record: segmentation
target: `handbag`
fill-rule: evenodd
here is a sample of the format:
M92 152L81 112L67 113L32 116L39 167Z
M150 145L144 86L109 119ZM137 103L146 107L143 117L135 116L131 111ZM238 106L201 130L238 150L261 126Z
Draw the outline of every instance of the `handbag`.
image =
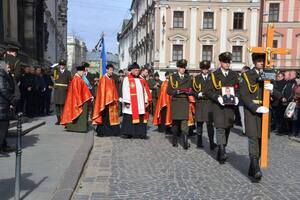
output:
M296 103L297 102L290 102L287 107L284 113L284 117L290 119L292 119L295 113Z

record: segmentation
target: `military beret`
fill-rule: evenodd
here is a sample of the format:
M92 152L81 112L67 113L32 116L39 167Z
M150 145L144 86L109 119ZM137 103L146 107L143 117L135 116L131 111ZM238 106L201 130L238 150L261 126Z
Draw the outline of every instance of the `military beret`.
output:
M177 67L180 68L186 68L187 64L187 60L183 59L179 60L178 60L176 64Z
M62 59L59 60L59 65L66 65L66 60Z
M220 54L219 57L219 61L226 63L230 63L232 59L232 53L228 52L224 52Z
M260 60L266 61L265 60L265 54L263 53L252 53L252 61L254 62Z
M78 71L85 71L85 69L86 67L82 65L81 66L77 66L76 69Z
M130 70L135 69L140 69L140 66L135 62L131 65Z
M200 69L210 69L211 63L210 61L204 60L205 61L201 61L199 67L200 65Z

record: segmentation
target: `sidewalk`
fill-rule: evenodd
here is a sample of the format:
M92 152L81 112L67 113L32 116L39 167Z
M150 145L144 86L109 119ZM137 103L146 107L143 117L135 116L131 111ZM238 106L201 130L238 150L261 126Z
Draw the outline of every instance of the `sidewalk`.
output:
M51 199L62 178L66 170L69 166L76 152L82 143L86 134L66 132L62 126L56 126L54 125L56 118L55 116L42 118L46 121L46 125L34 130L23 137L22 167L21 198L28 200L46 200ZM15 166L15 153L11 153L8 157L0 156L0 199L6 200L14 198L14 188ZM9 138L9 144L15 144L15 138Z

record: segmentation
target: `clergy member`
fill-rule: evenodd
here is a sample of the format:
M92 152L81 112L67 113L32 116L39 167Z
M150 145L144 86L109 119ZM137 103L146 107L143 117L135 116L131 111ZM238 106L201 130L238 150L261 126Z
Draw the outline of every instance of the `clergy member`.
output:
M158 131L160 132L164 132L167 134L171 134L171 132L170 128L172 124L171 111L171 95L170 97L167 93L167 90L169 78L169 72L166 72L165 75L166 79L162 84L160 88L160 90L155 108L156 108L153 117L153 125L157 125L158 127Z
M146 91L139 77L139 66L137 63L133 63L130 67L130 72L127 77L124 78L122 87L122 91L123 97L122 96L123 106L123 119L121 129L121 133L125 138L138 137L143 139L147 139L147 123L148 122L144 121L145 117L145 111L148 104L148 96Z
M77 68L77 72L74 76L69 86L65 104L61 119L61 124L66 126L67 131L78 132L87 132L88 128L88 104L93 98L91 93L88 87L82 78L85 72L85 66L79 66L75 68Z
M97 125L96 131L98 136L111 135L115 136L119 135L120 129L119 125L120 123L118 109L119 102L119 98L117 88L114 79L112 78L114 69L114 67L111 63L106 66L106 74L101 77L96 96L93 115L93 124Z

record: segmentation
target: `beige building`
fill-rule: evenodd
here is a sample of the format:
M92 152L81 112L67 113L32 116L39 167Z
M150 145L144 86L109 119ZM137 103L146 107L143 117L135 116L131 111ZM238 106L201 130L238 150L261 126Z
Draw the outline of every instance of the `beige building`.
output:
M74 36L68 36L67 39L67 66L69 69L73 69L73 68L82 64L86 59L87 48L85 42L82 41L78 38Z
M131 8L133 24L133 44L132 59L143 65L149 64L157 70L166 70L175 69L175 65L177 60L184 58L189 61L189 71L198 70L198 65L201 60L212 60L212 67L218 67L218 56L221 52L228 51L233 52L233 59L232 68L236 70L240 69L245 65L252 65L251 58L247 50L248 46L257 46L259 14L259 2L256 0L219 0L203 1L189 0L185 1L175 0L159 0L155 1L149 0L133 0Z

